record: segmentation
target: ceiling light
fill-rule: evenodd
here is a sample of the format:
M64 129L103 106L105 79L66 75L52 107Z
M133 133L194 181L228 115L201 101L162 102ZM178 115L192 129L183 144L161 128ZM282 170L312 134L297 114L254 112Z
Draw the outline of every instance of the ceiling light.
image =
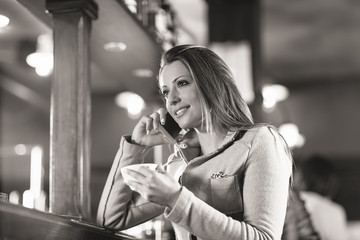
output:
M142 97L135 93L131 92L121 92L115 96L115 104L120 107L126 109L130 118L135 119L139 117L142 111L145 107L145 102Z
M36 73L40 76L48 76L52 73L53 67L53 55L52 53L40 52L35 52L31 54L30 54L27 56L26 61L30 66L35 68Z
M262 94L264 99L271 99L276 101L277 102L287 99L288 95L289 95L289 91L285 86L278 84L267 84L263 86L262 90Z
M141 78L149 78L153 76L153 71L151 69L143 68L141 69L135 69L132 73L133 76Z
M263 105L264 109L266 109L273 110L278 102L282 101L288 98L289 94L289 90L284 86L279 84L266 84L262 87Z
M16 155L25 155L27 152L27 147L23 144L18 144L14 147L14 151Z
M52 73L53 69L54 60L53 57L53 43L51 35L40 35L37 40L37 43L36 52L32 53L27 56L26 61L31 67L35 68L35 70L38 75L43 77L48 76Z
M9 23L10 22L9 18L3 15L0 15L0 28L2 28L6 27Z
M304 136L299 133L299 130L296 124L290 123L284 123L279 127L279 131L282 135L286 141L290 148L300 147L304 145L305 141L305 140Z
M121 52L126 50L127 46L125 43L121 42L111 42L104 44L104 48L106 51L113 52Z

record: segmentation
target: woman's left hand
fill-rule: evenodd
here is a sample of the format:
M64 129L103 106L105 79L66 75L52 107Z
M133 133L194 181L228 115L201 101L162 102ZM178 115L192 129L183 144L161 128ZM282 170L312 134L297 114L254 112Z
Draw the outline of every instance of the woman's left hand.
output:
M160 171L156 171L149 169L145 167L141 167L138 171L127 169L127 173L132 179L125 182L131 189L141 194L146 200L165 206L172 208L175 204L180 193L181 186L173 177L159 166Z

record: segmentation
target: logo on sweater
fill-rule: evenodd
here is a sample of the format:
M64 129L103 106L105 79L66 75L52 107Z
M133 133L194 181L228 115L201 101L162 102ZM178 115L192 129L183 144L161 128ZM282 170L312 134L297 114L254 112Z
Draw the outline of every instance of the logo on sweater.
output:
M220 171L220 172L212 174L210 178L215 179L219 179L227 177L227 174L223 173L225 172Z

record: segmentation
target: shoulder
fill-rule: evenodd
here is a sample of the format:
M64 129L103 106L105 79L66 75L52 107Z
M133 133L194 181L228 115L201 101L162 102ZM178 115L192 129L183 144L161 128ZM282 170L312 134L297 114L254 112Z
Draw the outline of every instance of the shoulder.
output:
M248 130L244 136L243 140L248 146L250 150L249 153L249 159L253 159L248 163L253 162L261 162L270 165L274 165L278 167L280 163L285 166L283 167L292 171L292 156L291 151L288 147L284 139L275 127L270 125L262 125L260 126L256 126Z
M275 147L278 148L285 149L286 151L287 147L286 142L275 127L270 125L259 125L246 130L246 133L240 138L235 141L235 145L244 144L250 149L252 150L260 148L266 149L270 148L271 149Z
M257 144L264 144L274 142L279 140L279 141L283 142L284 140L281 136L275 126L269 125L262 125L260 126L256 126L248 130L247 131L243 138L243 139L246 143L250 145Z

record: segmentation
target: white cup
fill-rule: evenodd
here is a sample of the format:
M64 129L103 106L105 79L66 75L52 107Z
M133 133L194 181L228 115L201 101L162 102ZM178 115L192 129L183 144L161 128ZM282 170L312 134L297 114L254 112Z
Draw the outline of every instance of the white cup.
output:
M130 165L123 167L120 169L123 177L125 181L133 180L133 178L129 175L128 175L126 171L127 169L137 171L139 171L140 166L141 167L145 167L151 170L155 171L158 165L159 164L149 163L144 163L142 164L136 164Z

